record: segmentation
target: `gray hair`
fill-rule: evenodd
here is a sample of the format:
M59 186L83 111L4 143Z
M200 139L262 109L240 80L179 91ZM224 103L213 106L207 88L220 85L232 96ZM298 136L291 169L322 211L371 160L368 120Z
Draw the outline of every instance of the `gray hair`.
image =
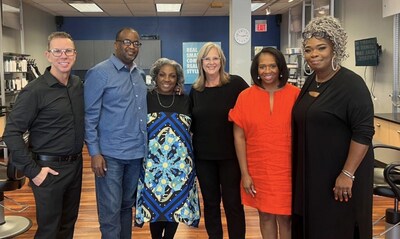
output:
M184 90L184 77L183 70L181 65L175 61L167 58L160 58L154 62L151 68L149 73L151 77L151 84L155 86L156 87L156 80L161 68L165 65L169 65L173 67L174 67L175 70L177 75L177 85L180 89L182 94ZM154 90L155 88L153 88L149 90Z
M347 35L344 29L341 25L339 20L331 16L325 16L321 17L314 18L308 23L303 32L303 49L308 39L314 36L321 36L325 39L329 40L333 46L333 51L335 55L335 60L338 65L347 58L348 54L346 53Z

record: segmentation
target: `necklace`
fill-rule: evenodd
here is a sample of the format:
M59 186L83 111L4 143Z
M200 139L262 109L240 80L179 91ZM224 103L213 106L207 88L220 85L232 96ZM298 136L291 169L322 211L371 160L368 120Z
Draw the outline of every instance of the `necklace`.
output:
M160 93L156 92L157 94L157 98L160 105L161 106L164 108L169 108L174 104L175 96L175 92L173 95L172 101L170 105L166 106L162 104L160 99L159 94Z
M333 71L327 76L322 80L320 80L318 79L318 75L315 76L315 80L317 89L325 83L330 80L337 71L338 70L335 70Z
M318 88L326 82L318 82L316 79L316 87Z

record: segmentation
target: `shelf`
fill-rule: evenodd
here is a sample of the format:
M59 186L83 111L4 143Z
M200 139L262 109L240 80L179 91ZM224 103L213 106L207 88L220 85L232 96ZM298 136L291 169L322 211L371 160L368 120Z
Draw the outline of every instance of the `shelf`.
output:
M12 53L10 52L4 52L3 55L5 57L27 57L31 55L28 54Z
M10 91L5 91L3 92L7 95L13 95L17 94L22 90L12 90Z
M10 74L23 73L28 73L25 71L14 71L12 72L4 72L4 74Z
M285 58L287 65L288 70L289 72L289 76L288 83L290 83L296 86L301 88L302 86L300 79L302 78L302 66L303 56L301 52L293 52L291 53L284 53Z
M282 55L291 56L293 55L294 57L294 55L299 56L297 55L302 55L302 53L285 53Z
M20 92L23 87L26 86L26 78L28 71L28 60L29 54L25 54L9 52L3 52L3 62L4 66L1 78L0 87L0 91L1 105L8 107L14 103L17 96Z

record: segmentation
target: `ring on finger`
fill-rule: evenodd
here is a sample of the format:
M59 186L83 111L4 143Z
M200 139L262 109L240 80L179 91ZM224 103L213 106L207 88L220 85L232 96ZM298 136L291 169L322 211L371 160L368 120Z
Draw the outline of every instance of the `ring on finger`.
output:
M343 194L346 195L349 193L346 191L344 191Z

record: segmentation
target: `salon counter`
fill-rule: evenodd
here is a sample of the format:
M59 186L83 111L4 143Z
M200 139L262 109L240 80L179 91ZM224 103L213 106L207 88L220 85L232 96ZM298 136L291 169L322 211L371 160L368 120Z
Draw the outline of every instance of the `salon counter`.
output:
M374 123L375 129L374 142L392 145L399 147L400 147L400 113L377 113L375 114Z

